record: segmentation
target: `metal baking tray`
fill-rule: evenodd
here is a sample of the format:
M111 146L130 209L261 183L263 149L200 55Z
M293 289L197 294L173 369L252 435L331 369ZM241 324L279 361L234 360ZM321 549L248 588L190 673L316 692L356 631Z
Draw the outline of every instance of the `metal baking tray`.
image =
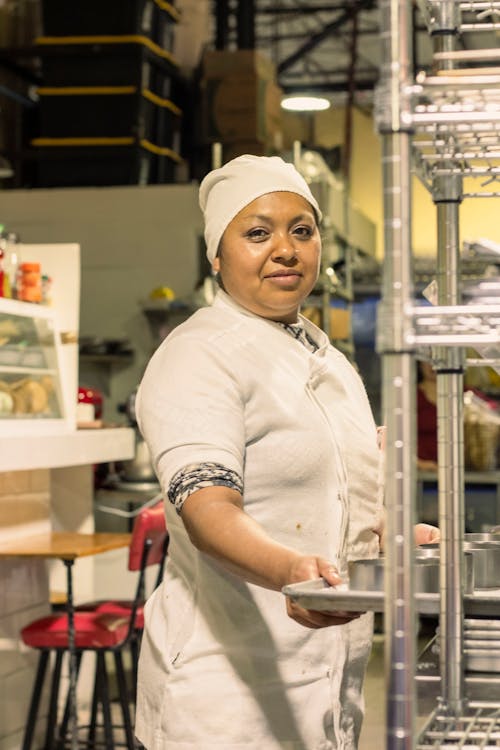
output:
M500 640L496 639L497 640L485 640L473 638L468 637L466 633L464 636L463 646L466 649L491 650L500 651Z
M487 641L491 644L497 642L500 648L500 632L496 631L480 630L472 629L474 630L469 630L465 629L464 632L464 639L467 639L481 641Z
M464 648L464 666L467 671L480 672L500 673L500 649L475 649Z
M363 611L384 612L384 590L353 590L344 584L340 587L331 587L324 579L320 578L300 583L287 585L281 590L285 595L304 608L319 611ZM439 611L439 595L432 593L416 594L418 610L423 614L434 614Z
M464 618L464 628L469 631L479 630L484 631L500 631L500 619L486 619ZM496 638L496 632L495 635ZM500 638L500 632L499 635Z
M338 587L331 587L323 578L288 585L281 589L283 593L304 608L313 610L330 612L338 610L345 611L364 611L383 612L385 601L384 591L356 590L351 589L345 583ZM471 595L464 596L464 611L467 616L475 616L496 617L500 616L500 589L476 591ZM416 593L415 598L415 607L417 612L426 615L439 615L440 597L438 593ZM482 620L483 624L489 620Z

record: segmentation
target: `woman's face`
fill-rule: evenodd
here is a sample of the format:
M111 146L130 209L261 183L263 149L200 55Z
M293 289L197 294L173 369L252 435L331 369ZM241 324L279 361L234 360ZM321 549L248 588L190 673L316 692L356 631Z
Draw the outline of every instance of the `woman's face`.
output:
M292 192L274 192L263 195L249 204L233 219L224 232L219 253L213 263L214 270L219 273L226 292L245 308L258 315L272 320L284 322L296 322L300 305L313 289L319 273L321 242L313 208L304 198Z

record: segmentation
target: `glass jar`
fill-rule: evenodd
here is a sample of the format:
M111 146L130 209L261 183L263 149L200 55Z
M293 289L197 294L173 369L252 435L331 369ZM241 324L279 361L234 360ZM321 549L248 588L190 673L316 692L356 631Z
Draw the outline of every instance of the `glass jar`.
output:
M33 262L25 262L20 264L19 269L17 292L17 299L25 301L39 303L42 301L42 291L41 268L39 263Z

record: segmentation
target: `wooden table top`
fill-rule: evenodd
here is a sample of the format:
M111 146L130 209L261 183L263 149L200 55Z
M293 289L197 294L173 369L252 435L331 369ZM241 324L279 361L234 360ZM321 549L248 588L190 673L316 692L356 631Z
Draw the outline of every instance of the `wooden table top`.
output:
M79 557L89 556L124 547L129 546L131 537L130 533L113 533L103 532L91 533L69 532L55 532L35 535L9 542L0 545L0 558L17 556L28 557L57 558L65 560L73 560Z

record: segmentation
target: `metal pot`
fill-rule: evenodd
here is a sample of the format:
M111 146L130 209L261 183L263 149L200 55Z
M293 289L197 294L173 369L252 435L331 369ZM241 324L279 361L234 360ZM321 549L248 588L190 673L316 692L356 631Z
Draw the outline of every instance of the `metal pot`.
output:
M125 481L136 482L146 482L157 483L157 478L153 466L149 449L143 438L137 433L135 452L134 458L121 462L119 468L120 477Z

